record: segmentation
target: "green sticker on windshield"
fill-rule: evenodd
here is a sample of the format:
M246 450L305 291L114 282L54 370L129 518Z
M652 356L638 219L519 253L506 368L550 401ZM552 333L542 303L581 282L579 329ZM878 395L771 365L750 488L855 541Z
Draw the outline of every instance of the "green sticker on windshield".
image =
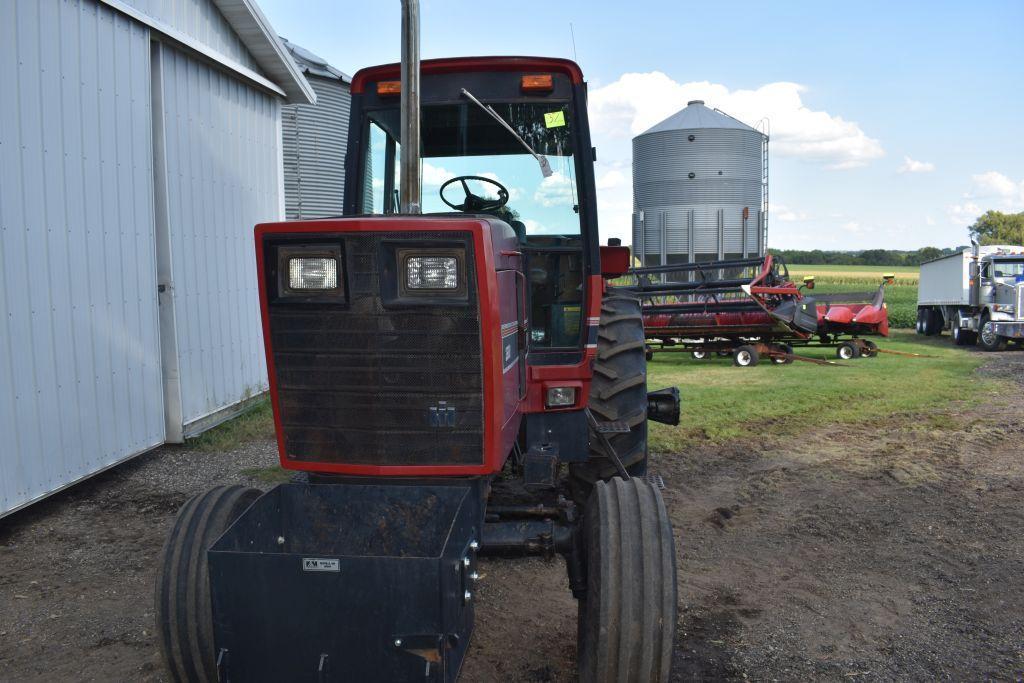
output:
M563 111L557 111L544 114L545 124L546 128L560 127L566 125L564 113Z

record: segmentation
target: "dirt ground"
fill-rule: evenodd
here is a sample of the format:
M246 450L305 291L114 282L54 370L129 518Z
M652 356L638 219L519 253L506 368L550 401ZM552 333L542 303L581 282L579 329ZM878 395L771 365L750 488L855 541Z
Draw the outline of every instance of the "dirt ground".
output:
M952 406L923 416L891 416L871 424L839 427L809 423L797 441L763 437L654 458L677 534L681 607L674 670L677 680L1024 680L1024 401L1024 352L996 353L980 372L1016 378L1017 384L993 395L983 407ZM164 679L153 633L152 593L157 556L174 513L188 497L212 484L236 481L266 487L243 472L275 462L274 444L260 442L229 453L205 453L165 447L0 522L0 681L151 681ZM561 562L539 560L484 561L476 630L462 681L572 681L575 665L575 605L567 589Z

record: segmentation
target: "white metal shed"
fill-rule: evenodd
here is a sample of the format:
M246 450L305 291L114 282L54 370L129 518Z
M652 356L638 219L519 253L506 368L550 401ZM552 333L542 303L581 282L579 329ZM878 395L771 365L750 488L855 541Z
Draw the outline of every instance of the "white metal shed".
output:
M252 242L254 224L284 216L280 114L283 101L314 102L315 94L256 6L250 0L6 0L0 3L0 196L0 440L0 516L157 445L181 440L229 417L266 386Z

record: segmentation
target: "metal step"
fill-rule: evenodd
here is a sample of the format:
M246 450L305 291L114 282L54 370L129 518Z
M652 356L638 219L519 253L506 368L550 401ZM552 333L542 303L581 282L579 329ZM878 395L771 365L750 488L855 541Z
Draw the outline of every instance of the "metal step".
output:
M597 432L603 434L629 433L631 429L628 423L620 421L612 421L610 422L597 422L596 429Z

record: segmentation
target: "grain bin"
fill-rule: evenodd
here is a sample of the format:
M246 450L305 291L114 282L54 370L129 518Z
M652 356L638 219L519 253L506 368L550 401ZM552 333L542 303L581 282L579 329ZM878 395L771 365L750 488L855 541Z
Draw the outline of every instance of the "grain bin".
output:
M283 43L316 93L316 104L290 104L282 107L282 128L284 183L286 206L286 218L291 219L307 219L341 215L345 182L344 170L351 98L349 76L331 65L323 58L296 44L282 38Z
M708 108L702 100L693 100L682 110L633 139L633 187L634 193L633 238L634 252L644 265L682 264L764 255L767 221L767 135L716 109Z

